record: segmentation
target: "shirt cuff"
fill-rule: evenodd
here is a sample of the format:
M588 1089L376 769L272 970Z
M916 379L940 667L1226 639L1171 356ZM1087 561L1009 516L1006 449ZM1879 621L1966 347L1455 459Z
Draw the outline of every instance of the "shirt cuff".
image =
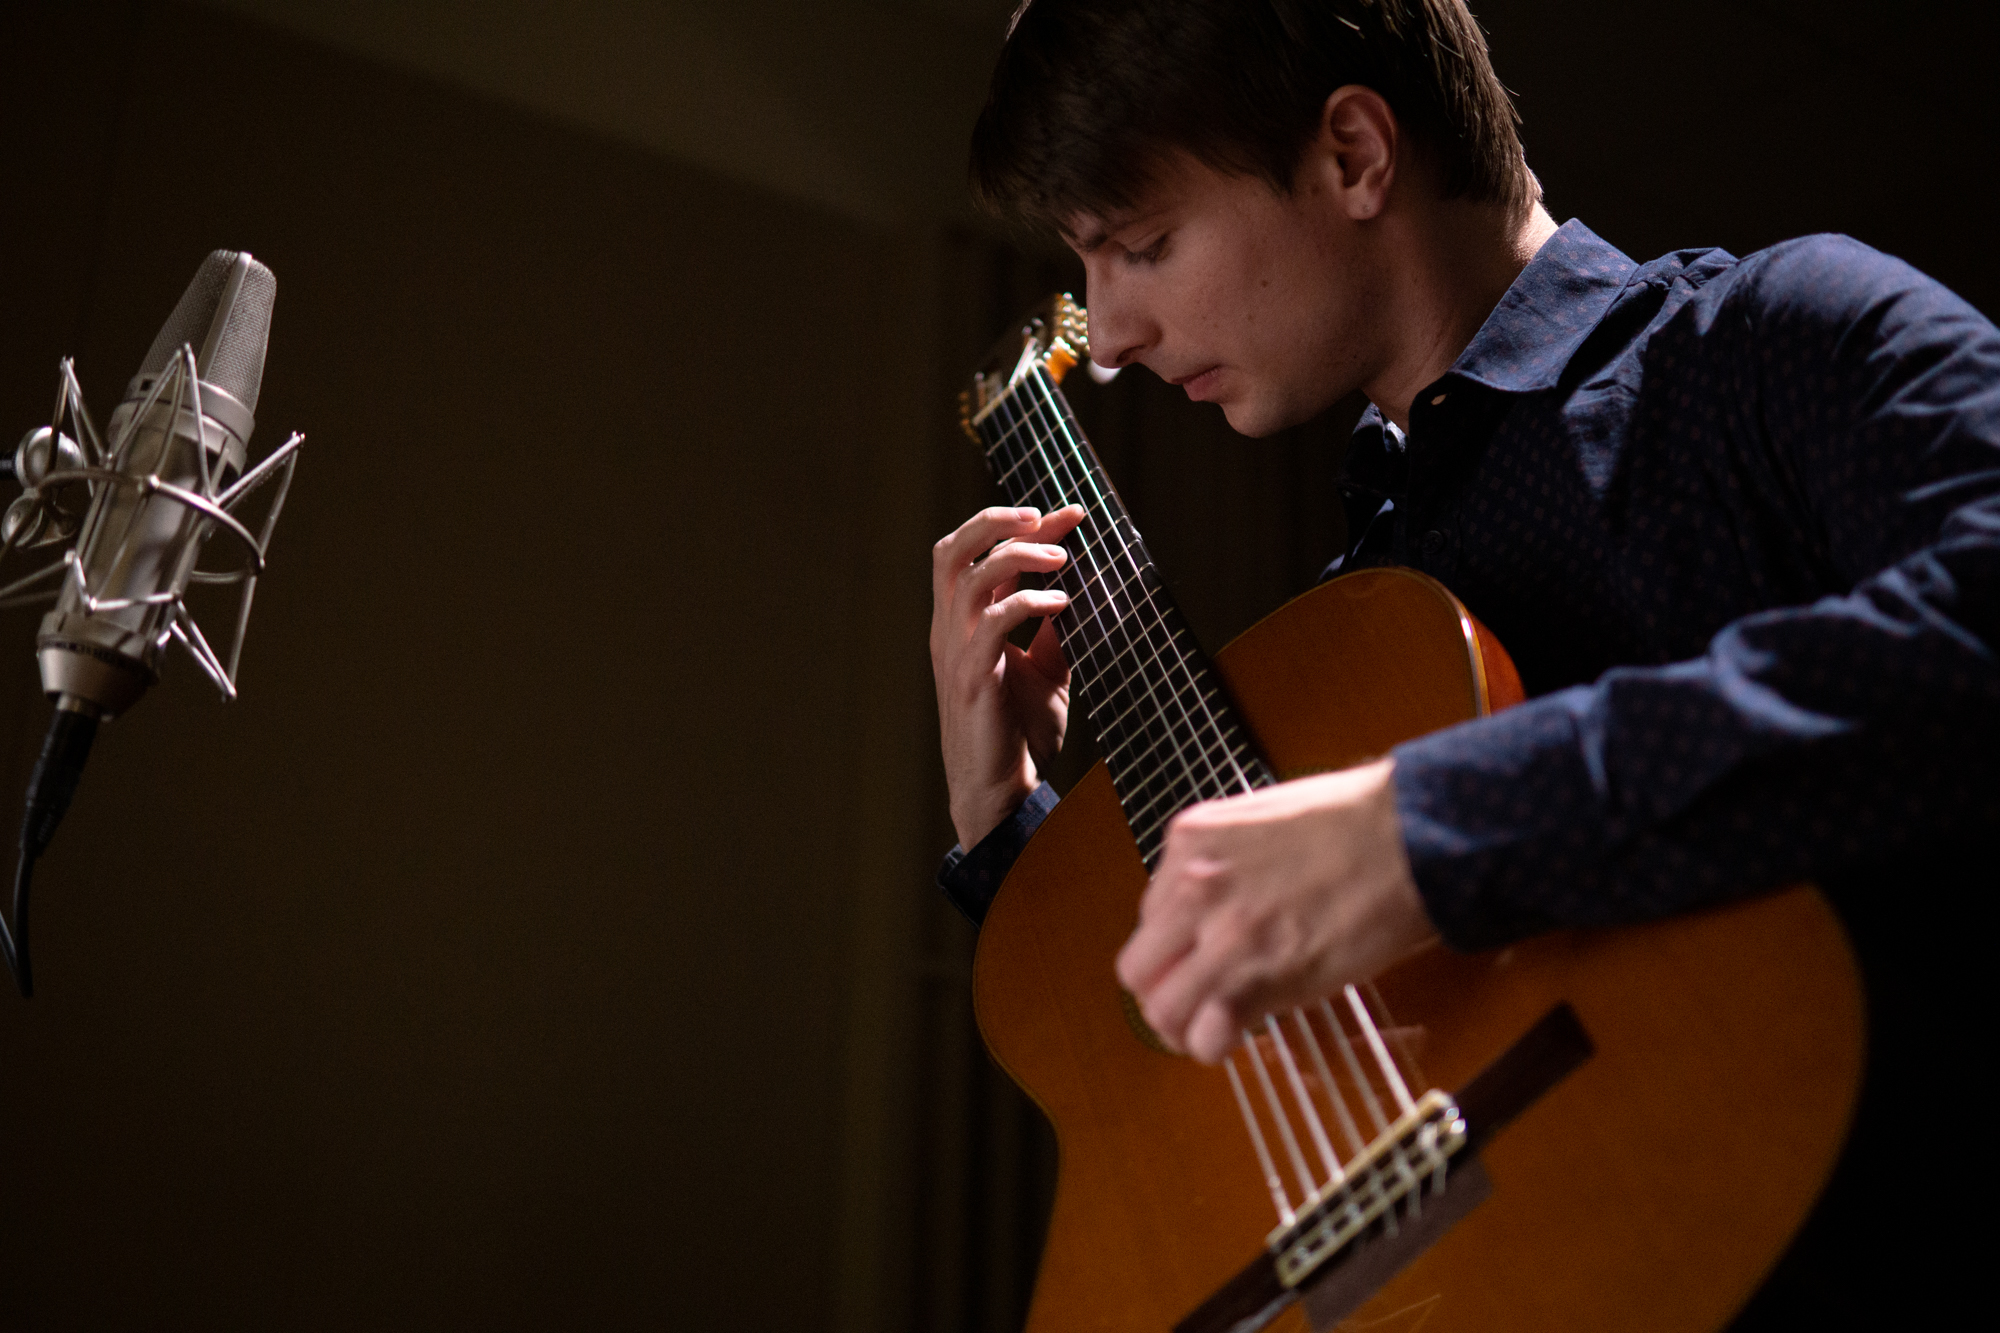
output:
M994 896L1026 844L1058 802L1058 795L1048 783L1042 782L1015 811L968 852L956 845L946 854L935 881L946 897L975 925L981 924Z

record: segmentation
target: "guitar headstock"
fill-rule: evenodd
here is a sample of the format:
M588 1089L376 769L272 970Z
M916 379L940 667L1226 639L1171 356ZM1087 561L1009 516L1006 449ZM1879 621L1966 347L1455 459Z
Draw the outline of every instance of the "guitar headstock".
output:
M971 385L960 394L960 421L965 431L977 441L976 423L1023 377L1038 365L1057 383L1081 360L1089 356L1087 312L1067 293L1056 293L1030 311L1014 330L1002 335L975 371Z

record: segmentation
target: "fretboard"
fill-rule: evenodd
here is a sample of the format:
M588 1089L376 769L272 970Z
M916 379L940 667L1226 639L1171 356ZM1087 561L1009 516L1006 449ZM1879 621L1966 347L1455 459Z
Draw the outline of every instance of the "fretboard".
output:
M1036 506L1046 513L1074 503L1083 506L1087 517L1063 543L1071 558L1053 580L1071 600L1053 619L1072 672L1072 726L1081 714L1093 730L1143 860L1150 871L1158 857L1166 824L1176 812L1194 803L1270 785L1273 780L1161 580L1139 534L1054 380L1038 365L1006 391L976 425L994 476L1011 504Z

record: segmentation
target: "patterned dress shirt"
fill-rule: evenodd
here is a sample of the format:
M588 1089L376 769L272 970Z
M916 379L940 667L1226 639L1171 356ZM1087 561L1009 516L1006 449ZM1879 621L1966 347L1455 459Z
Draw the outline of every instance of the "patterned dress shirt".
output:
M2000 824L2000 331L1967 303L1908 266L1845 237L1811 236L1738 259L1720 250L1682 251L1641 266L1572 220L1536 254L1451 369L1416 398L1407 437L1370 409L1352 438L1346 482L1352 549L1327 572L1394 562L1440 578L1510 649L1531 697L1524 705L1398 746L1394 778L1406 845L1427 910L1449 944L1477 949L1552 928L1642 920L1786 883L1968 844ZM939 885L975 921L1054 800L1045 787L969 854L953 848Z

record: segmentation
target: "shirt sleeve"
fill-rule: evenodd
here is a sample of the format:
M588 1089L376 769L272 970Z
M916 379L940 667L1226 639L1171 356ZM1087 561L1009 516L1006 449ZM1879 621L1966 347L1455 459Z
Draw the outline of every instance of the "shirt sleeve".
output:
M1458 948L1488 947L1546 929L1646 920L1801 879L1821 879L1993 834L2000 821L2000 333L1976 310L1915 270L1851 242L1777 251L1718 312L1743 330L1737 353L1746 418L1801 555L1826 571L1819 600L1756 612L1724 626L1694 660L1609 670L1599 679L1397 747L1394 781L1412 869L1435 925Z
M946 855L935 879L943 894L975 925L981 924L999 888L1031 837L1059 801L1055 790L1046 782L1040 784L1009 817L989 833L969 853L956 844Z

